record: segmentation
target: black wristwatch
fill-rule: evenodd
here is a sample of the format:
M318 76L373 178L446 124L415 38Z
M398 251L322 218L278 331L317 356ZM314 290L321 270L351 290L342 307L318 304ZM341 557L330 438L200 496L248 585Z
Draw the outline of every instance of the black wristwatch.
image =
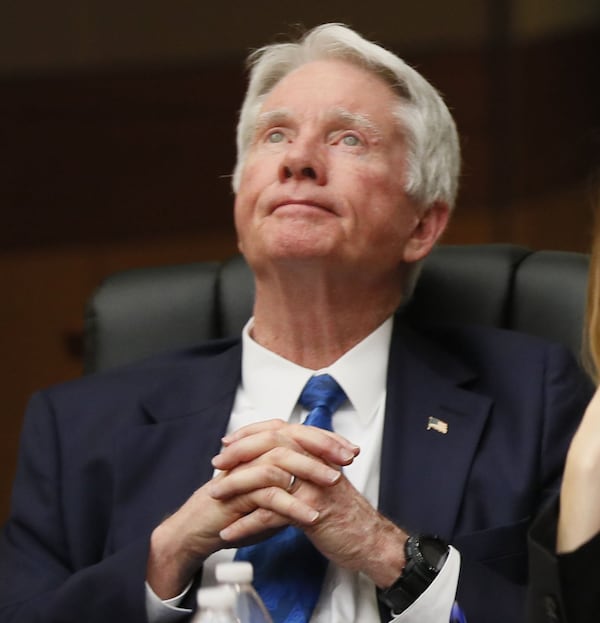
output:
M405 544L405 550L406 564L400 577L389 588L378 590L378 599L396 615L400 613L413 603L426 589L436 577L446 561L449 551L448 545L437 536L427 535L410 535Z

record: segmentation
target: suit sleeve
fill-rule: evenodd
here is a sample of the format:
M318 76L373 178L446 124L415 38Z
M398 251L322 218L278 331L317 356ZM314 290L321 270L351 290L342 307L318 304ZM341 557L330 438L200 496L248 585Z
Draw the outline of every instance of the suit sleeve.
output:
M515 549L506 551L503 557L492 560L474 560L462 546L460 538L454 543L462 555L462 560L457 599L465 611L469 621L485 621L489 623L521 622L526 620L527 574L527 534L533 520L558 494L568 445L591 397L591 385L566 349L551 344L546 350L543 378L529 378L530 392L541 391L539 413L532 412L530 408L523 409L522 417L532 417L536 422L529 433L536 438L535 477L528 508L521 522L485 532L485 539L488 543L495 539ZM470 544L471 551L476 551L476 541Z
M61 488L62 469L60 446L54 414L42 393L33 397L24 420L16 478L14 484L11 515L0 536L0 620L4 623L104 623L132 623L146 621L144 578L149 543L148 538L142 538L113 554L105 556L102 550L102 534L95 534L93 518L85 522L87 533L82 534L70 529Z

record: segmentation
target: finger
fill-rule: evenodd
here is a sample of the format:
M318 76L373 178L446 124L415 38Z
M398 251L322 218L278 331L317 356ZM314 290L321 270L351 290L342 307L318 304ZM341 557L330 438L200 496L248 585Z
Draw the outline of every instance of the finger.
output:
M212 480L209 491L211 496L216 499L224 499L270 486L275 486L289 491L290 473L304 481L309 481L320 487L329 487L337 483L342 475L340 471L312 457L292 452L285 454L283 449L276 449L265 456L276 455L281 456L276 463L267 462L267 458L263 457L250 465L246 465L228 472L223 472L217 477Z
M252 466L269 465L274 466L285 472L284 477L288 477L287 474L294 474L303 480L312 482L321 486L330 486L336 483L341 476L340 468L335 465L330 465L319 458L284 447L276 447L262 455L253 462ZM245 464L228 473L235 473L251 465ZM272 484L280 484L279 479Z
M224 446L227 446L234 442L254 434L265 431L276 430L286 425L286 422L280 419L269 419L244 426L224 436L221 441Z
M268 487L278 487L287 491L290 480L290 473L273 464L256 464L229 472L222 472L210 482L208 489L209 494L213 499L225 500L232 497L248 493Z
M288 521L275 513L265 509L260 508L247 515L237 520L219 532L219 538L230 545L235 545L239 547L246 544L250 544L256 541L257 535L269 537L277 530L289 525Z
M290 436L279 432L279 428L269 428L257 431L250 435L241 438L222 448L219 454L212 458L212 463L215 468L222 470L230 470L242 463L246 463L254 460L277 447L283 447L294 448L300 452L301 446L293 441Z
M342 466L350 464L359 453L359 448L342 437L330 431L326 431L312 426L296 425L285 425L261 430L252 434L233 441L223 448L220 453L213 458L213 467L222 470L230 470L241 463L250 461L276 447L283 446L300 450L321 458L327 462Z
M287 523L292 523L304 525L312 525L317 519L320 513L312 505L300 498L296 497L279 487L268 487L256 491L248 495L257 508L269 510L287 519Z
M360 452L360 447L340 435L336 433L312 426L308 425L291 425L292 429L293 439L312 455L320 457L329 462L342 466L349 465Z
M277 531L290 525L289 520L270 510L259 508L242 517L252 517L251 520L238 523L241 518L236 518L231 524L223 528L219 533L219 539L227 544L223 547L241 547L245 545L250 545L266 538L273 536Z
M299 424L290 424L279 419L271 419L247 425L223 437L222 442L224 447L227 447L235 442L258 433L265 432L277 432L286 429L287 434L298 435L300 439L305 438L306 431L319 431L323 434L336 440L340 445L350 450L354 457L359 453L359 447L342 436L331 431L311 426L307 426ZM309 444L312 440L316 439L314 432L307 435L306 440Z
M241 517L219 532L219 537L225 541L231 542L249 539L253 536L281 527L290 523L301 526L307 526L314 525L319 519L318 511L287 494L280 489L278 493L272 493L268 490L263 490L260 495L263 499L263 503L271 505L278 508L280 512L272 508L267 508L262 505L254 511ZM293 500L287 501L284 495Z

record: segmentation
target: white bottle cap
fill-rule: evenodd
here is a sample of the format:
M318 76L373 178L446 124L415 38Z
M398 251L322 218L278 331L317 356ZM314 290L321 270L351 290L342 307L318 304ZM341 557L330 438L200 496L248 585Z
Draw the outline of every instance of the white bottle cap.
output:
M216 564L215 575L218 582L228 583L243 584L252 583L253 579L253 570L252 563L244 561L234 561Z
M235 607L237 596L235 591L232 587L225 585L210 587L205 587L198 590L197 595L197 603L199 608L206 608L222 610L232 609Z

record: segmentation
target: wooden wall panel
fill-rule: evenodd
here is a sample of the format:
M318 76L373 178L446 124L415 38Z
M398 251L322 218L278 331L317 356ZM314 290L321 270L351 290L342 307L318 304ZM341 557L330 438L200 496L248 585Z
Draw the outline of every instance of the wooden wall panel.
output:
M5 247L109 240L220 227L231 224L232 196L228 177L234 162L234 136L235 116L243 88L241 68L201 68L172 74L75 76L0 83L0 133L4 146L0 171L0 204L5 214L5 227L0 229L0 246Z

